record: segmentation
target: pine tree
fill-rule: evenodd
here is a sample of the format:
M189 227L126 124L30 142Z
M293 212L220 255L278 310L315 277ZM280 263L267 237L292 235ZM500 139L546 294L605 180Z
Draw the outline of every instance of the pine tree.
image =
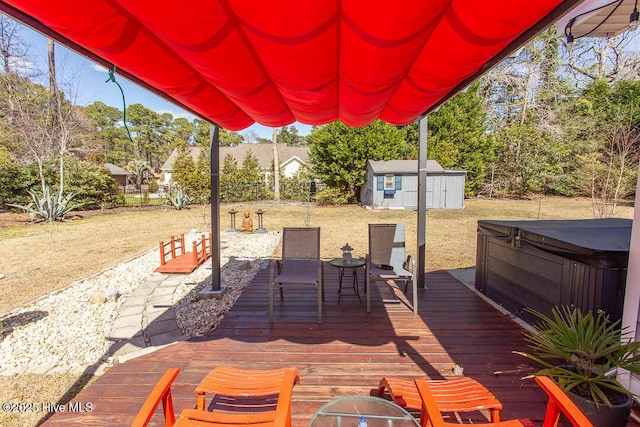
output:
M483 99L478 95L479 83L474 83L467 90L456 95L429 116L428 158L436 160L446 169L461 169L467 171L465 190L467 196L475 195L478 191L482 189L487 172L487 164L493 160L494 152L493 140L487 133L486 116Z

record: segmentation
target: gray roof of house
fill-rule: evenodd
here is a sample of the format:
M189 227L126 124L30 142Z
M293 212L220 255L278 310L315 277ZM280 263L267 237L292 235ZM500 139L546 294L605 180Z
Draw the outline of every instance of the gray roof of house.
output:
M111 163L105 163L104 165L109 171L111 175L116 175L114 176L121 175L131 175L131 173L130 172Z
M220 164L222 164L227 154L231 154L235 158L240 166L249 150L258 158L259 164L262 169L271 169L273 162L273 144L257 144L243 143L233 147L220 147ZM297 156L303 163L308 163L309 159L309 148L305 146L301 147L292 147L282 144L278 144L277 148L278 152L278 157L280 164L284 164L292 158ZM161 168L164 171L172 171L174 162L178 155L178 150L174 149ZM191 155L196 161L200 153L201 147L191 147Z
M407 173L418 173L418 160L394 160L382 161L368 160L372 170L375 174L390 173L396 173L400 174ZM445 172L444 168L435 160L427 160L427 172L435 173L438 172Z

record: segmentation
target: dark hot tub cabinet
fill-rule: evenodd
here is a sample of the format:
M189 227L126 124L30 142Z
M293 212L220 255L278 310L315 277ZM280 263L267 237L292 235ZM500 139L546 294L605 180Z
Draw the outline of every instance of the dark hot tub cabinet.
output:
M500 221L484 220L478 221L477 253L475 287L508 310L528 321L536 320L523 309L532 308L550 316L553 305L572 305L585 311L603 309L614 321L622 317L632 222L628 219L609 218L588 220L512 221Z

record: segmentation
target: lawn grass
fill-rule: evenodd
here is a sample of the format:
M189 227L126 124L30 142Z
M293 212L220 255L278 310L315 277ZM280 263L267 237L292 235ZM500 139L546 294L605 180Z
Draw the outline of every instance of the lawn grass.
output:
M22 306L27 302L56 290L157 247L158 241L193 230L208 231L210 227L209 206L180 211L165 209L120 211L54 224L13 226L0 229L0 273L7 275L0 282L0 313ZM445 211L431 211L427 212L426 265L428 269L449 269L475 266L476 226L479 219L507 219L516 220L593 218L589 199L541 198L533 200L499 200L477 199L465 201L466 209ZM363 256L367 250L367 224L404 222L406 226L407 251L416 254L416 212L399 210L371 210L355 206L327 207L263 203L246 205L224 205L221 210L221 231L227 230L230 225L229 209L233 208L240 212L249 209L257 225L255 210L265 209L263 226L269 231L277 231L286 226L321 226L322 256L327 259L340 256L340 248L347 241L354 249L354 256ZM68 400L80 390L68 390L78 378L70 374L52 375L29 375L0 376L0 399L4 402L57 402L64 395ZM10 427L37 425L43 414L0 415L0 425ZM632 218L633 207L620 208L617 217Z
M210 207L203 206L179 211L164 207L147 210L108 211L103 215L94 215L61 223L14 226L0 229L0 272L6 276L0 283L0 313L9 311L52 291L64 288L70 284L157 247L159 241L191 230L208 231L210 227ZM426 265L428 269L469 267L475 265L476 225L478 219L562 219L593 218L590 199L543 198L534 200L499 200L477 199L467 200L465 210L433 210L427 212ZM367 223L406 223L407 253L416 254L416 212L401 210L372 210L356 206L323 207L292 204L259 203L247 205L223 205L221 211L221 230L225 232L230 226L229 210L233 208L240 212L249 209L257 225L256 210L264 209L263 226L269 231L278 231L287 226L308 226L321 227L322 257L328 259L341 255L340 249L347 241L354 249L354 256L364 256L368 247ZM626 206L619 211L619 216L631 219L634 209Z

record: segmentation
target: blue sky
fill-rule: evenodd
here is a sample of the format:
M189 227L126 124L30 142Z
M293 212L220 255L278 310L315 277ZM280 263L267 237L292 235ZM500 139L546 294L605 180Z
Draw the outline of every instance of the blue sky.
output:
M122 96L118 86L109 80L107 70L82 56L56 43L56 65L60 86L76 105L88 105L96 101L101 101L106 104L123 110ZM127 105L139 103L150 109L159 113L171 113L175 118L182 117L192 120L194 115L132 83L116 73L116 80L122 87ZM28 55L30 63L26 66L39 69L42 73L47 71L47 42L45 37L23 25L20 35L25 42L31 46ZM272 139L272 128L256 124L238 133L244 134L246 142L253 142L255 136ZM293 123L301 135L306 135L311 131L311 126L298 123ZM46 77L40 82L47 86Z

